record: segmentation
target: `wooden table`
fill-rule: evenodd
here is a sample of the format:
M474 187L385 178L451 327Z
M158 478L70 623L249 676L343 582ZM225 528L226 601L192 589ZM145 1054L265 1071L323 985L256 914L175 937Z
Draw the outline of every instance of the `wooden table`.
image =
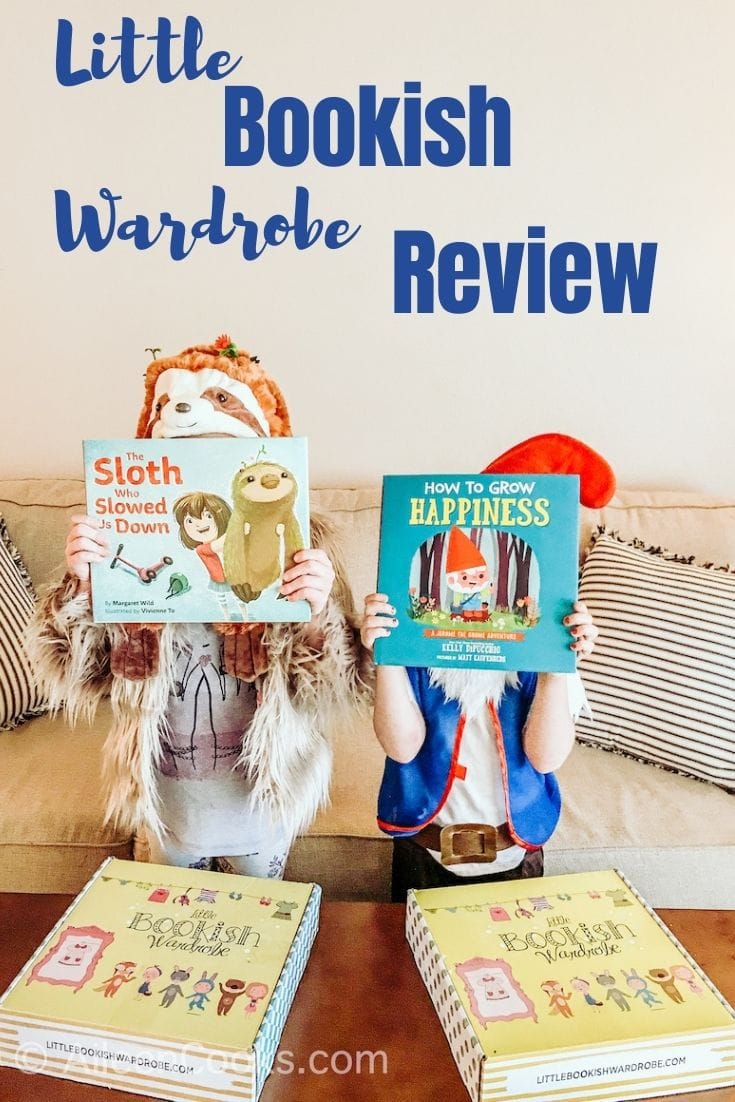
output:
M388 904L323 903L320 933L282 1038L277 1062L261 1096L264 1102L286 1102L387 1100L394 1102L463 1102L467 1098L448 1046L403 936L404 907ZM735 912L661 910L660 915L731 1002L735 999ZM0 955L0 992L5 988L67 906L70 896L0 895L0 925L3 951ZM141 1096L0 1068L0 1102L34 1102L43 1097L59 1102L140 1102ZM704 1102L734 1102L735 1088L671 1096Z

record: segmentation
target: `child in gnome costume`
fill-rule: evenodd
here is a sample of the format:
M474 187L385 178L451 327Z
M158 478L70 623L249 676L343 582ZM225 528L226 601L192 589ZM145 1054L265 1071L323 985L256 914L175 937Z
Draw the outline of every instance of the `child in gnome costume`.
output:
M378 803L378 825L393 838L393 901L405 901L407 889L538 876L543 875L543 846L557 825L561 806L559 788L553 773L566 759L574 741L574 720L586 703L579 675L448 669L422 669L380 665L376 671L374 729L387 757ZM484 473L578 473L581 477L581 501L589 507L602 507L614 493L614 476L606 461L581 442L558 434L546 434L522 443L488 465ZM483 606L478 592L488 585L487 566L457 540L451 549L452 614L476 616ZM366 648L372 649L375 639L389 634L397 613L383 593L367 596L361 637ZM565 618L578 661L590 655L598 632L585 605L578 600Z
M283 578L281 593L287 600L307 599L313 612L310 624L130 625L93 623L90 608L90 563L102 561L111 551L95 517L75 516L66 544L67 575L42 601L30 631L30 648L52 709L62 709L72 722L82 715L89 719L102 699L110 693L114 720L105 745L104 779L108 787L108 817L131 830L147 828L153 860L181 866L223 868L250 875L281 877L291 839L309 824L327 794L331 763L327 731L333 709L351 704L366 690L360 668L361 652L350 592L335 549L333 531L324 518L312 517L312 548L298 551ZM154 360L147 369L144 401L137 427L138 438L287 436L292 431L282 392L254 358L223 336L211 345L194 346L171 358Z

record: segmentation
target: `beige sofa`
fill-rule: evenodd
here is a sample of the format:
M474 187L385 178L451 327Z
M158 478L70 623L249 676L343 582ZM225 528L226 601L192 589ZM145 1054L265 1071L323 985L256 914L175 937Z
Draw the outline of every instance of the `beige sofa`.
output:
M579 744L559 774L564 800L562 821L547 849L547 873L614 867L622 869L655 906L735 907L735 802L722 789ZM100 790L100 751L107 723L104 708L91 727L70 731L62 720L40 716L13 732L0 732L0 891L75 891L106 855L146 857L145 843L103 824L103 802ZM287 876L321 882L327 897L345 899L387 899L390 870L390 844L375 827L374 810L383 759L367 722L355 720L352 728L335 732L335 760L331 804L293 848ZM735 502L709 499L689 493L629 491L620 493L601 514L584 514L581 543L586 542L594 525L601 521L622 533L716 562L735 562ZM0 510L38 588L47 582L58 567L70 513L80 510L84 492L79 480L0 480ZM380 492L375 488L316 490L312 504L339 522L354 592L358 598L375 587Z

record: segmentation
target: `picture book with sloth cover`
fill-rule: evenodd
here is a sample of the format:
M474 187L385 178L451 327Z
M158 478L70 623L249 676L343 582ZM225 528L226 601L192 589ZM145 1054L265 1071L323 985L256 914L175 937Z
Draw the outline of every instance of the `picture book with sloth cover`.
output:
M256 1100L274 1061L279 1040L318 928L320 893L319 886L107 858L0 999L0 1063L35 1073L99 1084L160 1098L228 1100Z
M302 622L310 620L310 608L306 600L289 600L279 595L283 572L293 565L294 553L310 546L307 443L305 438L282 437L261 439L93 440L83 442L88 514L100 522L110 550L107 560L92 564L92 611L96 622Z
M374 644L377 664L571 673L576 667L568 633L562 623L577 595L578 563L579 481L576 475L435 474L385 477L383 481L378 587L396 609L397 626Z
M408 940L470 1096L480 1102L541 1099L618 1102L735 1084L735 1012L666 926L619 871L604 871L409 892L406 926Z

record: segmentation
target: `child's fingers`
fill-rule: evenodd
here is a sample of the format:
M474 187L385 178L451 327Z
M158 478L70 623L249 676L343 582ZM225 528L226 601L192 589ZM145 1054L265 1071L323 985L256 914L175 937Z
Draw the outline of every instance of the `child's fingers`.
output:
M388 635L390 632L389 628L397 626L398 622L396 618L389 618L379 615L366 616L363 622L363 628L366 630L381 629Z
M397 626L398 621L395 617L395 608L389 604L385 594L370 594L365 601L365 611L360 634L363 644L368 650L372 650L376 639L389 637L393 627Z
M83 524L98 529L102 527L102 520L97 517L84 514L73 514L70 519L70 525Z
M370 626L363 624L361 631L361 639L364 645L368 650L372 650L376 639L381 638L387 638L390 634L390 630L385 625L386 622L384 618L379 618L379 624Z
M576 629L573 633L575 637L574 641L570 644L570 648L574 651L578 658L586 658L593 652L596 639L599 633L594 627L589 633L579 634L575 633L581 629Z
M311 559L302 561L284 572L282 580L285 583L291 582L303 577L310 576L328 578L333 581L334 573L330 560Z
M87 563L97 561L104 561L105 556L94 550L79 550L72 557L72 561L76 563Z
M304 600L308 602L313 613L318 614L325 606L328 595L323 589L309 587L305 587L297 590L287 597L289 601Z
M302 586L294 589L287 598L294 601L299 600L306 600L310 603L318 599L323 599L323 591L311 587Z
M81 536L86 537L104 546L108 546L108 541L106 536L97 527L93 527L85 523L80 522L71 527L67 536L67 543Z
M295 580L281 585L280 592L282 596L291 598L296 596L301 590L307 588L317 590L326 596L330 593L333 579L330 575L326 576L309 573L298 576Z
M396 610L394 606L390 604L387 597L383 594L373 594L365 598L365 615L369 616L377 614L382 614L390 616L395 615Z
M106 557L109 553L109 547L106 542L96 540L86 535L80 535L75 538L70 540L67 545L67 554L70 557L82 551L92 552L101 558Z
M585 645L589 644L593 645L599 635L599 631L593 624L585 627L575 627L571 629L571 634L576 642L573 645L581 644Z
M594 641L599 636L599 630L592 622L583 622L572 625L568 627L569 632L572 637L577 640L582 639L590 639Z
M571 613L564 618L564 624L569 627L572 627L584 625L593 625L592 615L585 609L584 611L576 612L577 611Z
M68 571L87 584L90 574L89 568L91 563L105 561L102 555L89 551L79 551L67 563Z
M320 548L306 548L295 552L293 559L295 563L312 561L323 563L331 568L332 564L326 552Z
M595 641L599 635L599 630L595 625L591 615L584 601L578 600L573 603L573 611L564 618L563 623L568 628L573 640L570 644L570 648L574 651L578 659L586 658L594 649Z

